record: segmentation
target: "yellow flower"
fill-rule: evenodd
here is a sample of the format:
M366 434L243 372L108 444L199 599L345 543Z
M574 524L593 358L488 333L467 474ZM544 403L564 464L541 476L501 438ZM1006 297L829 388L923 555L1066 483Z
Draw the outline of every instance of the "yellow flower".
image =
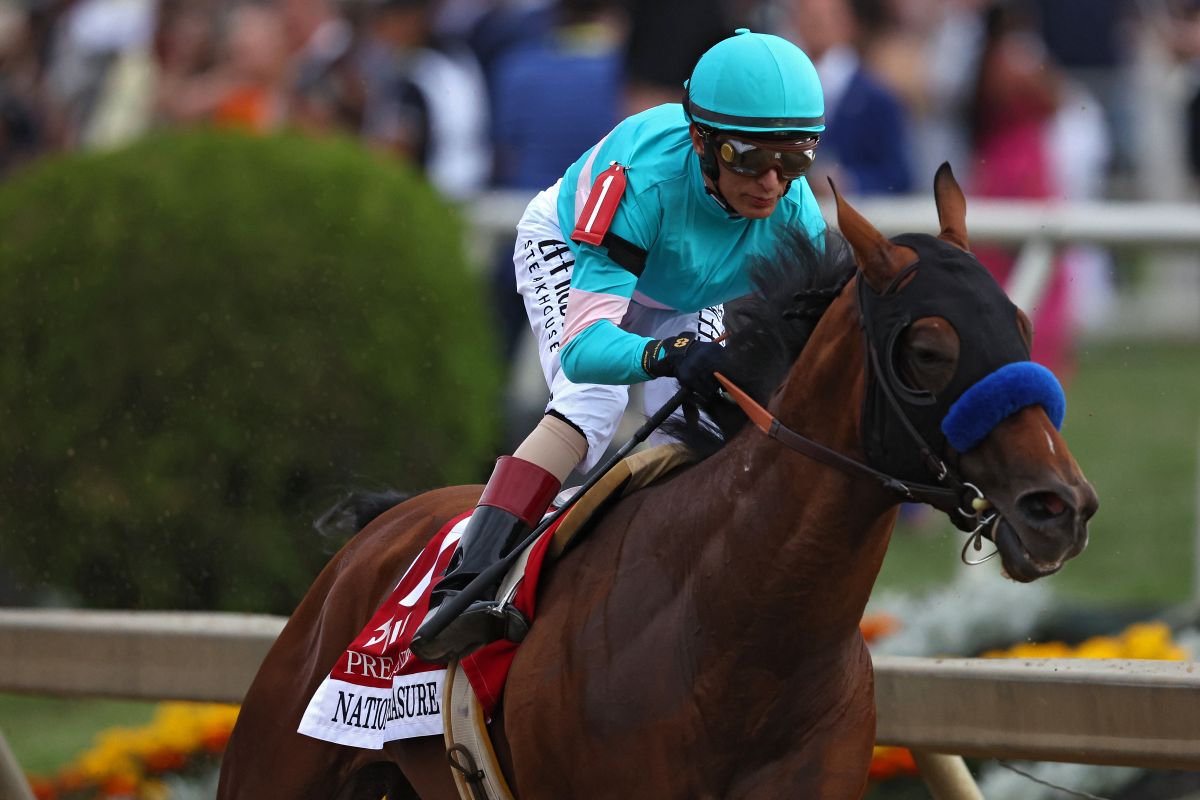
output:
M1163 623L1141 623L1130 626L1124 633L1123 638L1125 653L1123 657L1133 659L1170 659L1178 649L1171 641L1170 629Z
M1072 657L1087 659L1117 659L1125 657L1120 640L1110 637L1093 637L1080 644L1076 649Z
M1169 627L1161 623L1134 623L1117 637L1092 637L1073 648L1061 642L1033 643L1020 643L1004 650L989 651L983 654L984 658L1059 658L1184 660L1189 657L1185 650L1172 642Z

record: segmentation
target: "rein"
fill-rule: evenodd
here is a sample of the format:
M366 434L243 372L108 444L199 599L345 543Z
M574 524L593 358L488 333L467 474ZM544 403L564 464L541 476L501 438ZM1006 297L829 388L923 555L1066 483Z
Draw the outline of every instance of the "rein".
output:
M971 483L960 481L951 475L949 468L942 464L944 471L938 479L951 479L956 486L936 486L906 481L891 476L802 435L785 425L722 374L718 372L714 374L726 391L754 424L764 433L792 450L852 476L872 479L885 489L907 500L925 503L948 513L955 512L978 525L982 521L982 515L990 506L980 489Z
M971 534L967 544L979 551L983 537L992 538L998 516L989 512L991 504L977 486L961 479L942 458L938 457L904 410L880 363L879 353L870 331L870 307L864 296L865 282L860 271L858 283L858 302L861 326L864 332L869 372L873 372L887 404L907 435L918 448L925 468L941 485L925 484L898 478L845 455L810 439L789 428L719 372L714 375L729 395L762 433L792 450L851 476L869 479L904 500L927 504L947 514L956 527ZM893 282L893 286L917 266L918 261L902 272ZM964 547L963 560L969 562ZM993 529L985 530L990 523Z

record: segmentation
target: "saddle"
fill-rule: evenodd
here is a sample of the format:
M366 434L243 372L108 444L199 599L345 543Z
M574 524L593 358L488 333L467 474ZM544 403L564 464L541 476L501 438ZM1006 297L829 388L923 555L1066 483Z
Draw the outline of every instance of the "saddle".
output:
M441 706L447 755L461 800L515 800L498 763L487 726L490 712L499 698L491 695L481 699L461 662L453 661L447 666ZM596 522L611 505L634 491L649 486L691 462L688 451L679 445L667 444L636 453L615 465L602 479L575 502L554 530L545 555L552 559L561 556L583 531ZM533 549L532 545L519 558L501 584L497 596L503 603L511 601L525 575L525 568Z

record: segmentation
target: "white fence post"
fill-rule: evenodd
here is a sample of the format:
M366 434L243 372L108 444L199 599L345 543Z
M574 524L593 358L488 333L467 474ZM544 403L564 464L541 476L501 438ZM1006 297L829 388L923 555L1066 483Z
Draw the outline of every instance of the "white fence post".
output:
M1195 466L1196 476L1195 508L1193 552L1194 565L1192 598L1196 606L1200 608L1200 435L1197 435L1197 443L1196 462Z
M0 734L0 798L7 800L35 800L35 797L15 757L1 731Z
M950 755L917 750L913 750L912 754L923 779L930 790L933 800L985 800L961 756Z

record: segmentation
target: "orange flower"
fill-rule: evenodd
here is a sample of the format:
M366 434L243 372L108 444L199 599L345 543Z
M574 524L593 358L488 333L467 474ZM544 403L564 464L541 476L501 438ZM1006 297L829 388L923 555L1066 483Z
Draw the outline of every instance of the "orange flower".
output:
M82 790L92 784L84 773L77 768L65 768L57 774L56 782L60 790L66 792Z
M201 732L200 743L201 747L205 752L216 755L222 753L225 749L231 734L231 730L222 728L214 727Z
M53 783L43 777L29 776L29 782L36 800L56 800L57 796L57 792Z
M900 622L894 617L885 613L878 613L864 617L860 622L860 629L865 640L869 643L893 633L902 627Z
M907 748L899 747L886 747L876 746L873 751L873 755L869 770L869 781L883 781L901 775L915 775L919 773L911 753Z
M144 764L148 772L161 773L180 769L187 763L186 755L171 748L163 747L146 754L144 758Z
M138 788L138 782L136 777L128 774L119 773L111 776L105 780L102 789L102 793L108 796L123 797L127 796L131 797L135 796Z

